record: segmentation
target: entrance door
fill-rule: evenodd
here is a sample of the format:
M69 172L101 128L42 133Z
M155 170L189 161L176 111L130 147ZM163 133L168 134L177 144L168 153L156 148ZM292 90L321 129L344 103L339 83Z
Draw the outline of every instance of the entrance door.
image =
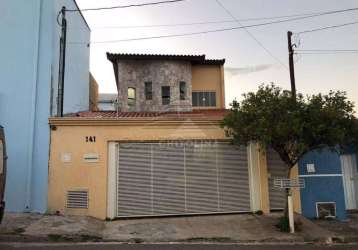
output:
M117 217L197 214L243 212L250 211L250 199L247 152L246 148L223 143L209 142L175 142L171 143L119 143L117 175Z
M355 155L343 155L342 154L341 159L343 178L344 187L345 199L346 210L358 209L358 175L356 162Z

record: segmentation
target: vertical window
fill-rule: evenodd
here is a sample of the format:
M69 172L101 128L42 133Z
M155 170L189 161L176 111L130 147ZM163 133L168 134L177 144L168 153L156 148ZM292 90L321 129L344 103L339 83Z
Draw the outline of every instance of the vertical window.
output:
M192 92L192 103L193 107L216 107L216 92L201 92L197 91L199 92Z
M209 106L216 106L216 92L209 92Z
M182 81L181 80L179 89L180 93L180 100L185 100L186 98L186 82Z
M136 89L132 87L129 87L128 90L128 107L130 108L135 107L136 101Z
M195 107L199 106L199 102L198 93L197 92L193 92L192 95L192 106Z
M162 86L162 103L163 105L167 105L170 104L170 86Z
M145 96L146 100L152 100L152 82L145 82Z

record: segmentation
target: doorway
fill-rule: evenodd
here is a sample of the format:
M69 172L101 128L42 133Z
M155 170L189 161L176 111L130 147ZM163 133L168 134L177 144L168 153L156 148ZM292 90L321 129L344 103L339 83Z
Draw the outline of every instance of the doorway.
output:
M358 209L358 174L357 167L356 156L352 154L348 155L342 155L341 158L342 169L343 179L344 192L345 196L345 201L346 209L349 210L354 210Z

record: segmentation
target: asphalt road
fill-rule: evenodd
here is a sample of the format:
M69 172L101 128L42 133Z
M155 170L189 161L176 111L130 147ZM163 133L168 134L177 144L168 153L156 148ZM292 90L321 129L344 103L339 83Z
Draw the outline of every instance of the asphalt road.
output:
M358 245L342 245L328 246L306 245L234 245L226 244L222 245L208 244L74 244L70 245L68 244L64 245L58 244L2 244L0 242L0 250L43 250L47 249L60 250L287 250L354 250L358 250Z

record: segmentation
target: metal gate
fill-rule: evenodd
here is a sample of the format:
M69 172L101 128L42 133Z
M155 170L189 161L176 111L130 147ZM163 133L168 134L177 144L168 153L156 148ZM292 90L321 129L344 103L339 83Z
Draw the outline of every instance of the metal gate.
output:
M176 215L183 214L196 214L242 212L250 211L250 199L247 152L245 148L222 143L206 141L201 142L143 143L120 143L118 148L117 191L117 217L140 216Z
M274 182L275 178L287 178L288 169L284 162L282 161L277 152L272 149L268 149L267 152L267 164L269 176L269 195L270 209L273 210L281 210L285 208L286 202L286 198L285 189L278 188L274 186Z

